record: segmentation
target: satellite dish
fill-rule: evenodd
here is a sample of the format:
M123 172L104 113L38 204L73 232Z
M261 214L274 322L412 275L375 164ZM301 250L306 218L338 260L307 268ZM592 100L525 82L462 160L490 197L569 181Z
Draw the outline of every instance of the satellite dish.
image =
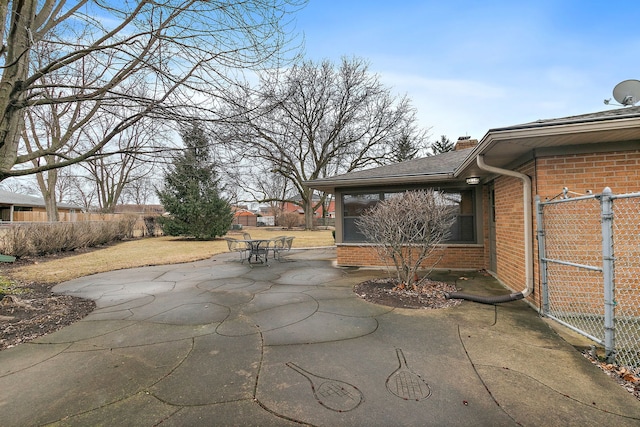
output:
M613 96L615 100L619 103L624 106L628 106L633 105L640 101L640 80L626 80L619 83L614 87L613 92Z

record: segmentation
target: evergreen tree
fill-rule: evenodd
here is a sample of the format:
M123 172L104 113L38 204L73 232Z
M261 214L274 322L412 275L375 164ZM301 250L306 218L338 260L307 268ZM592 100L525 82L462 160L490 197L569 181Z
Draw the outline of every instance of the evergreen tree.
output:
M391 156L393 162L401 162L409 160L416 158L421 149L420 144L413 139L411 135L403 132L395 143L395 148L392 153Z
M184 130L181 135L186 149L174 158L171 166L164 177L164 189L157 192L160 201L170 216L161 218L164 234L178 236L190 236L200 239L208 239L224 235L230 228L233 218L232 210L227 200L221 197L219 183L214 163L211 158L209 143L203 130L198 124Z
M441 139L433 142L430 147L431 151L430 155L435 155L451 151L454 149L454 143L449 140L445 135L441 135Z

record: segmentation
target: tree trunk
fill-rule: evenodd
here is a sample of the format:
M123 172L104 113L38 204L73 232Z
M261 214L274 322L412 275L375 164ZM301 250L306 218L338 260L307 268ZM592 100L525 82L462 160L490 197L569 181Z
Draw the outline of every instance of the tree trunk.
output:
M56 187L57 181L57 170L51 170L46 172L41 172L36 174L37 182L44 200L47 216L47 221L52 222L59 222L59 213L57 207Z
M35 14L36 1L26 1L24 2L14 2L12 11L6 11L12 15L6 42L5 65L0 82L0 181L8 177L8 173L12 168L17 157L20 131L23 125L22 112L15 105L26 98L22 86L27 77L30 57L29 53L30 45L29 36Z
M59 222L59 213L57 208L57 204L55 198L55 192L50 192L45 199L45 204L47 215L47 220L50 222Z
M312 199L313 191L309 188L305 188L303 197L304 207L303 205L305 220L305 229L309 230L314 229L314 221L313 198Z

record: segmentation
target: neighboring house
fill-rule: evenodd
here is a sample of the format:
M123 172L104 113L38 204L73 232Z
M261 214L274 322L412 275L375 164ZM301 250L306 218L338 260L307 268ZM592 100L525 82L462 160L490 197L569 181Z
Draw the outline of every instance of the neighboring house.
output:
M4 222L22 221L37 222L47 222L45 202L42 198L9 192L10 191L0 190L0 220ZM81 212L81 208L72 204L58 203L57 205L60 218L61 221L76 221L75 217L77 213Z
M298 225L304 226L305 222L304 211L303 207L295 203L289 202L282 202L277 204L278 208L264 206L260 208L260 213L264 216L271 216L276 217L280 214L285 214L294 213L298 215ZM331 219L335 218L335 202L332 197L329 201L326 214L327 222ZM321 222L322 214L322 207L319 207L313 214L317 224ZM314 196L314 204L319 203L320 199Z
M393 193L413 189L434 188L446 193L451 203L457 206L457 219L450 238L435 256L442 257L436 268L467 269L485 269L491 272L514 292L521 292L529 287L535 290L528 300L540 306L534 197L538 195L544 200L562 196L564 187L575 193L600 193L606 187L610 187L614 194L640 192L640 107L630 107L578 116L539 121L509 127L490 129L479 143L466 137L459 140L453 152L307 182L312 188L335 194L337 263L344 266L373 266L381 264L374 248L368 244L354 223L362 211ZM526 183L530 179L530 191Z
M305 224L304 211L303 207L294 203L289 202L285 202L282 207L282 211L285 213L291 213L291 212L299 214L300 218L299 222L300 226ZM326 218L331 219L335 218L335 201L332 197L327 206ZM321 219L323 215L322 207L319 207L314 213L314 217L316 220ZM314 200L313 201L314 205L320 202L320 199L314 196Z
M238 224L244 226L253 226L253 227L257 226L257 220L258 216L250 211L246 209L239 209L234 212L234 216L232 224Z

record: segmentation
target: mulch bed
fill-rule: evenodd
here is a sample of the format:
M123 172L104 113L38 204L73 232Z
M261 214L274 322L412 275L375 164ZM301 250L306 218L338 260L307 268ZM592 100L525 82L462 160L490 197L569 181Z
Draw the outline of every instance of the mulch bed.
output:
M32 282L23 282L12 279L13 270L25 265L43 262L53 259L74 255L79 252L75 251L70 253L65 252L47 256L22 258L13 263L1 263L1 275L12 280L12 286L5 290L6 294L0 293L0 350L13 347L21 343L27 342L56 331L85 317L95 309L95 301L64 295L55 295L51 290L56 284Z
M449 300L445 298L445 293L456 292L457 290L456 286L448 283L423 279L407 289L399 289L399 280L392 278L382 278L367 281L357 284L354 288L354 292L359 296L367 301L377 304L399 308L418 309L438 309L456 306L462 301L453 299Z
M13 295L0 295L0 350L12 347L58 330L83 318L94 310L95 305L93 301L65 295L54 295L50 289L55 285L47 284L30 283L20 285L20 292Z

